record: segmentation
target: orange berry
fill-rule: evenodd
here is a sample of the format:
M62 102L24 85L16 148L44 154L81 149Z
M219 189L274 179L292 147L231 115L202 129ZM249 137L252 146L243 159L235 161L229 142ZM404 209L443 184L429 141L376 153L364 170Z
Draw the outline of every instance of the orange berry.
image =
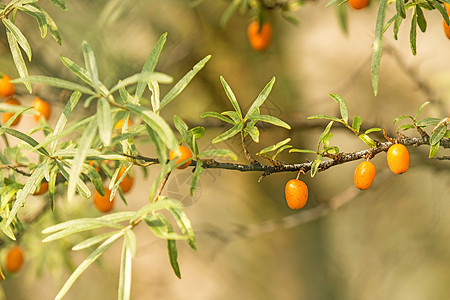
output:
M397 174L401 174L407 171L409 166L409 153L406 147L402 144L394 144L388 149L387 156L387 160L389 167L393 173Z
M8 272L13 273L14 273L20 270L23 264L24 260L24 256L22 248L18 246L13 246L8 252L6 258L6 262L5 267Z
M6 75L2 75L4 76L0 79L0 96L4 97L5 98L15 94L15 89L14 84L13 84L9 81L12 79L8 76Z
M48 190L48 182L42 181L40 186L38 190L37 188L33 194L34 195L41 195L47 192Z
M287 183L285 187L285 193L286 201L288 205L291 209L298 209L302 208L306 205L308 197L308 189L306 185L303 181L296 179L292 179L287 182Z
M120 119L114 126L114 130L115 129L120 133L122 133L122 130L124 118ZM131 126L131 122L129 119L127 123L127 128Z
M376 169L373 163L369 161L362 161L357 167L354 174L354 183L357 188L363 190L369 189L374 180L376 173Z
M184 169L188 167L191 164L192 160L192 153L189 148L188 148L184 146L178 146L179 151L181 152L181 156L179 157L178 158L176 162L177 165L186 160L187 160L185 163L177 167L179 169ZM169 160L173 160L178 157L177 156L176 154L172 149L169 154Z
M348 2L350 7L351 7L356 10L359 10L364 8L368 5L370 0L349 0Z
M134 178L128 173L120 183L121 184L119 184L121 188L123 193L127 193L132 187L133 186ZM118 174L117 180L118 179L122 176L126 169L124 166L122 166Z
M268 22L264 22L261 27L259 20L254 20L248 25L247 35L251 46L254 50L259 51L265 50L270 45L272 37L272 25Z
M11 105L21 105L21 104L18 100L11 98L9 98L5 100L5 103ZM3 113L3 122L5 123L16 113L9 112L5 112L7 113ZM21 115L19 115L13 122L11 125L12 126L17 125L19 122L21 118Z
M36 97L33 102L32 105L34 108L39 114L35 115L33 115L34 120L39 123L39 119L43 116L47 121L50 117L51 111L51 106L49 102L45 101L38 97Z
M101 196L96 190L94 193L93 199L95 207L101 212L108 212L113 208L114 204L114 198L110 201L111 190L106 187L105 188L105 196Z
M450 25L446 25L448 24L444 21L446 20L443 20L443 26L445 34L448 39L450 39Z

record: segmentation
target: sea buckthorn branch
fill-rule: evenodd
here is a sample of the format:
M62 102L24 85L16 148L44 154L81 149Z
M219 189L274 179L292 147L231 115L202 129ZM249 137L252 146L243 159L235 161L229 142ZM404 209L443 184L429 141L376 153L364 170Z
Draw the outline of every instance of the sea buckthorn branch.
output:
M301 170L306 173L311 170L313 162L299 163L295 164L285 163L280 163L279 165L253 164L245 164L226 162L221 162L214 159L206 159L201 160L203 169L218 169L231 170L243 172L263 172L266 176L273 173L290 172L297 172ZM350 153L339 153L331 156L333 159L322 161L318 167L318 171L324 171L334 166L364 158L373 157L382 152L386 152L393 143L394 142L381 142L377 147ZM423 137L406 137L394 139L396 143L415 147L423 145L429 145L429 138ZM140 155L124 155L133 159L146 161L147 162L158 163L158 159L147 157ZM450 148L450 139L445 138L441 140L440 146L447 149ZM199 160L193 160L190 165L195 167L198 164Z

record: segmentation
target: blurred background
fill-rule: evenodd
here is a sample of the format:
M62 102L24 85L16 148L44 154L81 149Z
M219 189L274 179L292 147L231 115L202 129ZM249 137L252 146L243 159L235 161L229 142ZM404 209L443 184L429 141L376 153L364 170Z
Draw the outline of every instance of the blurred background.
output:
M165 242L154 237L144 225L137 228L138 248L133 264L132 299L407 299L450 299L450 182L449 161L427 160L429 147L410 147L410 170L402 175L394 175L388 169L384 152L372 159L378 170L374 184L368 191L358 191L353 185L353 172L359 162L348 163L317 174L312 180L309 173L300 177L308 184L310 194L307 206L301 212L289 210L284 199L284 186L296 173L272 174L258 183L261 174L221 170L205 170L195 197L188 197L191 169L177 170L170 178L164 194L183 201L197 235L198 251L194 252L184 243L179 243L179 257L182 279L177 279L170 267ZM296 27L275 10L265 12L264 16L274 27L273 43L265 52L254 52L248 43L246 31L252 15L233 14L224 29L218 24L230 1L205 0L195 7L185 0L82 1L68 1L69 10L64 13L46 2L41 3L59 26L64 41L61 47L49 37L42 41L36 22L26 15L17 13L17 23L29 39L33 52L33 60L28 65L30 74L59 77L73 81L77 80L59 60L60 53L82 65L81 41L86 40L93 45L103 82L110 87L120 79L139 72L160 35L168 31L168 38L155 70L171 75L177 81L205 56L212 55L211 59L180 96L165 108L162 115L170 121L176 112L191 126L207 124L205 137L200 140L200 150L211 148L229 148L239 155L239 162L245 162L239 143L233 139L220 144L210 144L211 140L227 128L199 117L202 112L230 110L231 106L219 81L219 75L226 79L245 111L272 77L276 76L276 84L262 109L294 126L291 131L265 125L261 130L260 144L249 143L252 155L267 146L290 137L295 148L315 149L318 138L327 122L307 121L308 116L319 114L338 116L338 105L326 94L339 92L347 102L350 116L359 115L363 118L363 128L382 127L394 136L396 127L391 121L401 115L413 115L424 101L433 101L423 112L423 116L443 118L450 115L450 43L442 30L442 18L437 11L425 12L428 23L426 34L418 33L418 53L414 58L409 48L409 18L402 24L398 41L394 41L391 27L386 34L378 97L373 96L370 75L370 63L377 7L375 2L364 10L356 11L347 7L348 35L339 28L336 7L325 8L326 1L308 1L292 14L300 22ZM42 230L53 217L49 216L31 226L21 242L26 250L26 264L23 270L2 283L7 299L52 299L70 274L62 258L75 242L70 240L42 245ZM91 266L72 288L65 299L116 299L121 246L115 244L104 256L101 264ZM127 196L129 207L118 201L115 210L137 210L148 202L149 189L156 172L151 167L146 179L140 169L133 168L136 177L134 189ZM98 215L89 200L79 199L70 203L60 197L58 204L61 219ZM365 145L349 131L335 125L331 143L346 152L367 149ZM304 211L337 199L348 203L311 222L295 226L295 221ZM54 126L66 99L55 89L40 87L36 93L52 103L55 112L49 122ZM18 76L9 53L4 30L0 31L0 71L14 78ZM315 158L309 155L283 153L279 159L298 164ZM24 86L17 86L22 104L30 104L34 97L26 94ZM155 155L145 140L137 145L144 155ZM86 257L88 253L72 253L75 266ZM92 113L80 107L75 118ZM32 124L22 123L17 129L27 132ZM32 210L37 199L26 203L27 209ZM389 7L387 19L395 13L395 7ZM438 156L450 155L441 148ZM163 96L172 85L162 87Z

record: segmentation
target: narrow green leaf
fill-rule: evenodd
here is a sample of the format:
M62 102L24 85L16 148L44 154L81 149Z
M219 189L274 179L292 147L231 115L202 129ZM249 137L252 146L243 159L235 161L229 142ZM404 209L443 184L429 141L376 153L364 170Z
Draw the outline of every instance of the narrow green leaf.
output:
M93 86L96 91L99 91L100 86L98 70L94 53L92 47L87 41L83 41L82 44L82 50L84 58L86 70L87 70L89 75L92 80Z
M160 37L150 54L141 71L142 73L145 72L153 72L159 59L160 54L165 43L167 38L167 33L163 33ZM135 94L134 98L137 100L141 98L143 94L145 89L146 83L142 81L139 81L137 85Z
M104 192L105 192L102 178L95 168L87 164L83 165L83 173L85 173L94 186L94 187L98 193L102 196L104 196Z
M138 82L143 82L146 84L153 81L163 83L170 83L174 80L173 79L172 77L163 73L155 72L145 72L141 73L135 74L124 79L119 81L115 86L110 89L110 94L112 94L117 91L121 88L134 84Z
M158 210L167 209L173 207L182 207L182 203L178 201L173 199L163 198L155 202L150 203L141 208L138 212L136 212L134 217L131 221L133 222L143 216L151 212L157 211Z
M213 139L212 143L216 143L221 142L230 138L234 136L240 132L243 128L243 122L235 124L232 128L231 128L225 132Z
M178 278L181 278L181 274L177 259L177 252L176 241L173 239L167 239L167 243L169 259L172 268L175 274ZM160 214L156 215L157 219L164 224L167 229L167 233L170 234L174 232L173 228L169 221L163 216L163 215Z
M38 146L39 144L37 141L30 136L23 133L14 129L4 127L0 127L0 135L4 133L11 135L25 142L31 146L34 147ZM37 151L46 156L50 155L48 151L44 148L43 149L42 147L37 149Z
M450 24L449 16L445 8L442 4L435 0L429 0L433 5L441 14L448 26L448 24Z
M334 121L330 121L324 130L319 138L318 146L317 151L318 153L319 149L320 143L323 142L324 139L327 135L331 129L332 125L333 125Z
M368 129L363 133L367 135L373 132L378 132L382 130L381 128L372 128Z
M169 240L167 239L176 240L187 240L187 237L176 233L172 231L170 231L167 225L168 224L170 225L169 221L161 214L159 213L155 213L157 214L150 215L143 218L144 221L155 236L162 239ZM172 228L171 225L170 228Z
M159 163L164 166L167 160L167 153L166 148L164 144L160 138L156 133L150 126L146 125L147 133L151 141L156 147L156 151L158 158Z
M273 116L269 115L252 114L247 119L260 121L268 123L281 127L285 128L289 130L291 129L290 125L283 121Z
M82 93L78 91L74 91L71 95L65 107L63 112L60 116L56 125L53 134L50 136L54 136L60 133L64 128L71 114L78 102L81 97ZM59 139L55 139L50 146L50 151L53 153L56 149L58 142Z
M28 57L29 61L31 61L32 55L31 48L26 38L17 26L12 23L8 18L3 18L2 21L5 26L14 36L17 41L17 42L24 51Z
M272 156L273 159L277 159L275 158L283 151L287 149L292 148L292 145L285 145L281 147L280 147L275 154L275 155Z
M233 125L234 124L241 122L242 122L241 116L240 118L238 114L236 111L225 111L220 114L230 117L233 121Z
M318 155L316 159L313 162L311 166L311 177L314 177L318 171L319 168L323 158L322 155Z
M103 243L84 260L71 275L68 279L55 298L55 300L61 300L71 287L81 274L96 260L115 242L125 233L121 231L108 239Z
M71 201L75 193L76 188L85 159L87 151L89 150L96 134L97 121L94 118L88 125L85 130L79 141L77 152L73 160L72 166L69 173L69 178L67 196L68 201Z
M67 11L67 6L65 2L65 0L50 0L50 2L62 10Z
M292 148L294 149L290 149L289 152L290 153L310 153L317 154L317 151L305 149L300 149Z
M408 118L412 118L409 116L399 116L401 117L396 117L398 118L394 119L393 124L395 124L402 120Z
M439 140L436 144L432 144L430 147L429 158L431 158L435 156L438 152L440 146L440 142Z
M176 221L181 231L184 235L188 237L187 241L190 247L195 250L197 249L196 244L194 232L191 224L187 216L184 211L180 208L174 207L172 207L168 209Z
M111 108L109 102L105 98L101 97L97 103L97 120L98 126L99 136L101 140L105 146L109 146L111 142L113 125L112 120Z
M16 83L22 82L25 83L29 83L42 84L59 88L65 89L72 90L76 91L77 90L83 93L91 95L95 95L95 92L94 92L90 89L86 87L72 82L57 78L44 76L28 76L28 77L17 79L15 79L11 82Z
M410 38L410 47L413 55L416 55L416 47L417 29L417 5L414 5L413 13L411 21Z
M372 64L372 71L371 69L372 77L372 84L375 97L378 93L379 73L382 51L383 39L384 29L384 25L386 14L388 0L380 0L379 6L378 8L376 24L375 29L375 37L373 45Z
M55 22L54 21L46 11L42 10L42 12L44 15L46 19L46 21L48 25L48 29L51 35L56 42L60 45L62 44L62 41L60 33L58 28Z
M256 112L265 101L270 93L275 82L275 77L273 77L270 81L264 88L252 104L247 113L244 119L247 119Z
M195 191L196 190L200 179L200 175L203 173L204 169L202 166L203 162L201 161L197 161L197 165L196 166L191 180L190 187L190 195L193 196Z
M5 228L9 226L16 216L19 210L25 203L28 196L34 192L37 186L42 180L44 176L46 165L47 164L43 163L33 170L33 172L24 186L23 189L19 190L16 195L16 199L13 205L5 226Z
M242 119L242 113L238 102L233 92L228 84L222 76L220 76L220 80L223 87L225 91L227 96L231 103L233 107L237 113L240 119Z
M131 295L131 290L132 268L132 250L131 250L127 239L125 238L123 242L122 252L121 257L121 262L119 279L118 296L118 300L129 300ZM126 231L129 232L131 231Z
M394 24L393 28L394 38L396 40L398 40L398 35L399 29L401 24L404 19L399 15L398 14L394 16Z
M404 131L406 130L415 128L414 125L410 124L406 124L401 126L400 125L397 129L396 128L397 132L401 130Z
M419 5L416 6L417 12L417 22L419 27L422 32L425 32L427 27L427 23L422 10Z
M347 11L347 7L346 7L342 5L338 5L336 8L337 10L337 14L340 27L344 34L347 35L348 33L348 22Z
M440 125L440 126L434 129L430 137L430 145L434 145L438 143L442 138L445 134L447 130L447 126L443 125Z
M231 17L239 7L241 1L239 0L232 0L232 1L228 6L224 12L221 18L219 23L221 28L225 28L226 25Z
M86 222L82 224L77 223L73 227L69 227L56 232L51 234L41 241L45 243L64 238L73 234L100 228L108 228L119 229L119 230L125 227L116 223L103 220L95 219L89 219L79 219L76 221L85 220Z
M76 190L80 195L86 199L90 197L91 195L91 193L89 189L85 183L79 178L78 179ZM68 181L70 176L68 171L65 169L70 167L67 166L67 164L63 164L62 162L56 161L56 164L59 170L66 180Z
M245 128L244 131L244 136L248 135L247 134L251 136L252 140L257 143L259 143L259 135L260 133L258 128L250 123L247 123Z
M427 126L432 125L436 126L440 121L440 119L439 118L435 118L427 117L417 122L416 125L419 127L423 127Z
M74 62L70 59L61 55L60 54L60 58L63 63L69 70L86 83L90 85L90 86L94 86L93 85L92 81L86 69L83 68Z
M10 48L11 54L17 70L21 78L27 77L28 75L28 71L20 49L19 48L18 42L17 40L11 32L11 31L7 29L6 31L8 43ZM32 91L31 84L28 82L24 82L24 84L30 94L32 93Z
M201 116L201 118L210 117L216 118L227 123L234 125L235 123L229 118L219 113L215 112L204 112Z
M131 104L125 104L125 107L131 111L136 114L147 124L152 128L156 134L168 148L172 150L174 149L178 149L178 141L170 127L165 121L165 120L156 114L154 112L147 108Z
M376 144L374 140L369 137L368 135L364 134L360 134L359 137L365 144L372 148L376 148Z
M288 138L275 144L267 147L258 152L257 155L258 155L269 152L276 150L281 147L285 145L291 141L291 138Z
M193 67L193 69L186 74L163 98L161 101L159 111L166 105L172 101L175 97L179 95L193 78L204 66L209 60L212 56L208 55Z
M188 127L186 123L176 114L173 117L173 122L176 128L183 138L184 140L189 141L191 140L191 135L188 131L189 128Z
M344 99L338 94L329 94L329 96L339 104L340 111L341 115L342 118L345 123L348 123L348 111L346 103Z
M414 120L418 119L417 118L423 110L430 102L431 101L427 101L421 105L416 113L414 117Z
M53 212L54 212L55 206L55 191L56 181L58 173L58 168L56 167L57 168L53 168L50 174L48 184L49 200L49 204L52 211Z
M148 87L151 92L151 102L153 111L156 112L159 110L160 106L160 90L158 82L154 81L150 81L148 84ZM137 99L139 98L134 98Z
M396 0L396 8L397 14L403 18L406 18L406 15L405 4L404 0Z
M230 158L234 160L237 160L237 156L233 151L226 149L213 149L209 150L205 150L198 154L199 157L204 157L208 158L215 157L226 157Z
M322 119L329 120L337 122L342 123L342 120L338 118L324 115L313 115L315 116L311 116L306 119Z
M354 116L352 124L352 128L358 132L359 134L360 127L362 123L362 118L359 116Z
M96 235L81 242L72 247L72 250L75 251L83 250L92 246L98 244L108 238L116 234L121 231L110 231L112 232L107 232L102 234Z

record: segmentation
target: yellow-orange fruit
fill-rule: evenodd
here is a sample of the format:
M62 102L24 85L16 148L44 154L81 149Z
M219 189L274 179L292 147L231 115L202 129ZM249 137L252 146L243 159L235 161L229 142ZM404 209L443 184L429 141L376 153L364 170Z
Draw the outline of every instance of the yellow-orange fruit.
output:
M369 189L374 180L376 173L376 169L373 163L369 161L364 161L359 164L356 169L354 175L354 183L357 188L363 190Z
M261 51L267 49L271 43L273 30L272 29L272 25L268 22L264 22L260 27L260 22L257 20L255 20L250 23L248 27L247 32L248 39L252 48L257 51Z
M38 189L37 188L33 194L34 195L41 195L47 192L48 190L48 182L42 181L40 187Z
M387 160L389 167L393 173L397 174L401 174L407 171L409 166L409 153L406 147L402 144L394 144L388 149L387 156Z
M181 152L181 157L180 155L176 161L176 163L177 165L186 160L186 159L190 159L181 165L176 168L180 169L184 169L188 167L191 164L192 160L192 153L189 148L188 148L184 146L178 146L179 151ZM177 159L177 155L172 149L169 154L169 160L173 161L176 157Z
M14 84L13 84L9 81L12 79L8 76L6 75L2 75L4 76L0 79L0 96L5 98L10 96L14 95L15 91L15 89Z
M114 126L114 130L115 129L120 133L122 133L122 130L124 118L120 119ZM127 128L131 126L131 122L129 119L127 123Z
M348 2L350 7L351 7L356 10L359 10L365 8L369 4L369 0L349 0Z
M96 190L94 193L93 199L95 207L101 212L108 212L113 209L114 203L114 198L110 201L111 190L106 187L105 188L105 196L101 196Z
M8 252L6 256L6 258L5 267L8 272L13 273L18 272L21 268L23 264L24 260L24 256L22 248L18 246L13 246Z
M443 27L445 34L448 39L450 39L450 25L446 25L448 24L444 21L446 20L443 20Z
M32 105L34 108L39 114L35 115L33 115L34 120L39 123L39 119L42 117L44 117L47 121L50 117L51 111L51 106L49 102L45 101L38 97L36 97L33 102Z
M126 193L131 190L132 186L133 186L134 178L128 173L120 183L119 185L122 190L123 193ZM126 169L124 166L122 166L118 174L118 179L122 176Z
M298 209L302 208L306 205L308 197L308 189L306 185L303 181L296 179L292 179L287 182L287 183L285 187L285 195L286 201L288 205L291 209Z
M21 104L18 100L11 98L9 98L5 100L5 103L11 105L21 105ZM6 123L12 116L13 118L14 113L6 112L7 113L3 113L3 122ZM20 115L12 122L11 126L17 125L19 122L21 118L21 115Z

